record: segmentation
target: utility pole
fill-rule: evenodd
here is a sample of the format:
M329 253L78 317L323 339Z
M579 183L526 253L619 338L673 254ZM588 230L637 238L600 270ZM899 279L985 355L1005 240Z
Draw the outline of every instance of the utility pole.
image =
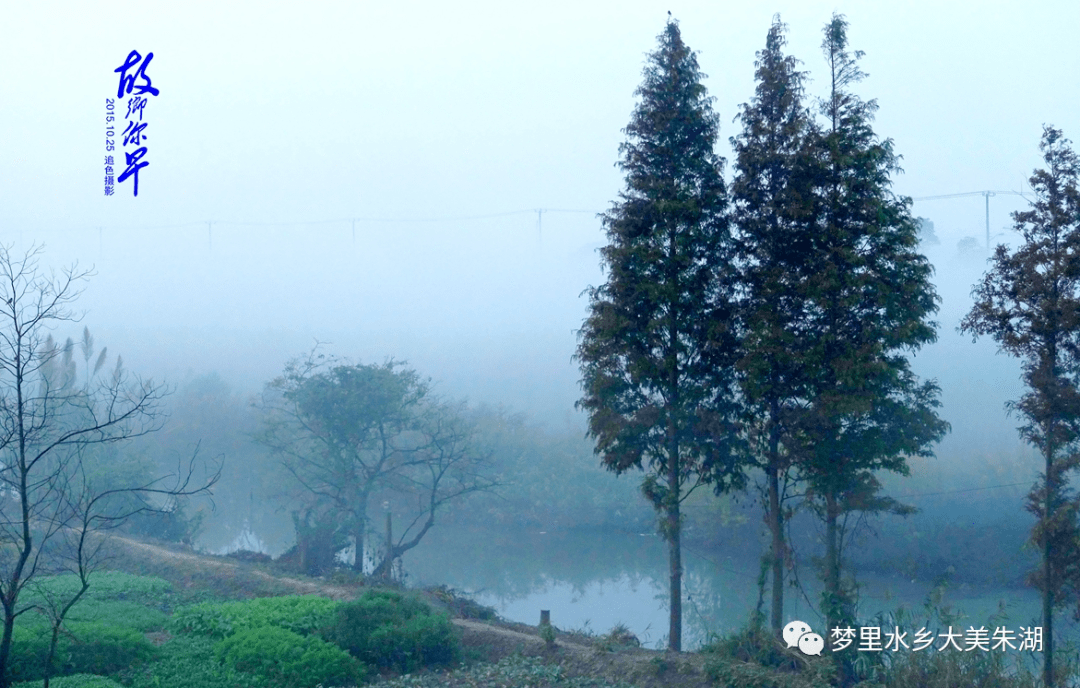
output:
M538 240L542 241L542 213L546 211L543 209L537 209L536 211L538 215Z
M989 198L1000 194L1020 196L1026 200L1030 200L1025 192L1009 191L978 191L923 197L913 198L912 201L930 201L983 195L985 200L985 219L986 245L989 250L990 246L989 217Z

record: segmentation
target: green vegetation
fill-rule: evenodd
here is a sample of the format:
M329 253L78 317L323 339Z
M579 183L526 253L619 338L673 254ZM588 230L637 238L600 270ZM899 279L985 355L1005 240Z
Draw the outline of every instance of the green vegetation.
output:
M60 636L51 671L53 675L93 674L108 675L151 661L156 654L156 649L139 631L129 627L118 627L110 623L96 622L72 622L65 625L68 632ZM16 626L7 668L9 680L18 681L36 680L44 676L52 628L43 622Z
M123 685L105 677L91 674L78 674L69 676L58 677L50 681L50 688L124 688ZM13 688L42 688L43 680L23 682L13 684Z
M417 599L391 591L371 591L354 602L342 603L337 610L337 616L333 623L322 635L364 662L378 667L407 673L423 666L449 666L460 658L459 646L447 616L434 613L427 604Z
M240 631L263 627L276 627L305 636L314 632L326 625L332 620L338 603L325 598L314 596L285 596L243 601L219 603L209 602L188 606L177 610L171 620L170 626L174 632L204 636L218 640Z
M274 626L261 626L240 631L218 643L214 649L215 658L241 671L262 676L279 688L314 688L320 685L353 685L361 682L368 673L365 666L340 648L316 637L305 636Z
M456 664L462 653L448 617L437 613L417 597L390 591L368 591L356 602L343 603L316 596L287 596L247 600L205 601L179 606L171 617L163 610L173 606L175 594L168 580L117 573L97 573L87 594L71 611L63 626L51 672L51 685L74 686L122 685L134 688L305 688L356 685L368 678L370 666L401 672ZM46 616L33 608L17 618L7 679L30 684L43 678L52 628ZM65 594L80 584L75 576L40 579L24 601L38 606ZM151 642L151 637L162 643L159 648Z
M243 672L214 660L214 641L203 637L189 636L178 636L163 645L158 659L136 671L123 672L124 684L132 688L271 688L271 684L263 677Z
M810 658L774 639L761 618L738 633L714 640L698 654L678 657L640 650L625 625L617 625L604 635L587 631L567 636L567 642L545 650L542 659L514 655L497 661L483 661L493 654L481 645L463 654L450 621L416 595L389 590L368 590L353 602L338 602L310 595L181 604L171 616L160 608L173 604L178 593L163 579L113 573L96 575L87 597L74 607L62 633L52 685L61 688L279 688L346 688L370 680L377 668L387 688L425 687L576 688L652 686L701 686L703 681L720 688L827 688L840 685L836 667L828 654ZM1035 688L1041 684L1032 669L1010 653L911 652L859 653L849 672L854 688ZM28 688L40 686L49 628L47 619L32 610L18 618L8 679ZM961 612L944 603L942 586L919 608L880 615L862 625L939 628L967 624ZM1076 679L1075 648L1061 648L1056 667L1060 681ZM34 595L43 600L73 584L68 577L41 579ZM433 596L440 601L451 593L438 589ZM702 670L686 672L687 661Z
M536 658L515 655L493 663L486 663L464 668L444 674L430 674L419 676L406 675L380 684L380 688L476 688L481 686L495 688L525 686L532 688L550 688L556 686L560 688L633 688L630 684L620 681L610 681L598 678L584 677L569 677L561 666L546 664Z

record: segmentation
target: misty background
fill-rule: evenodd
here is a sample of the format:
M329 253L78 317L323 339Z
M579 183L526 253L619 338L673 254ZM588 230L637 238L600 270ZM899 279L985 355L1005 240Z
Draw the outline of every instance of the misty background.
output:
M202 428L206 447L245 471L258 464L257 450L244 441L247 401L293 357L323 341L326 351L368 364L398 358L434 380L440 394L524 414L539 443L580 441L561 456L590 464L589 480L638 501L633 530L653 533L648 506L636 494L636 476L605 476L583 442L577 368L571 359L587 305L582 290L603 281L596 249L606 243L598 218L624 185L616 163L645 59L671 11L698 58L721 123L721 154L729 159L737 106L753 95L754 53L762 48L774 12L788 24L789 50L811 74L808 96L824 95L821 29L835 9L848 17L852 48L866 51L859 94L879 102L875 132L893 139L906 173L894 178L895 193L916 198L988 190L1020 192L1041 160L1037 145L1043 122L1080 137L1080 97L1072 85L1080 66L1073 40L1080 13L1076 3L896 4L861 2L686 3L547 3L537 8L426 3L185 3L183 9L124 2L7 5L0 27L0 127L0 240L18 251L44 242L43 263L58 269L75 261L97 272L76 306L86 311L84 322L57 337L78 336L83 324L132 371L173 383L176 426L143 448L187 452ZM1040 468L1035 454L1020 442L1003 405L1021 394L1018 363L955 332L988 256L983 196L915 201L912 213L932 221L938 243L924 243L941 297L939 341L918 353L913 370L941 383L942 417L953 425L933 460L913 460L911 479L887 478L888 492L925 510L906 522L883 524L856 561L899 561L924 538L947 539L949 526L987 534L999 560L1015 555L1032 523L1021 502ZM116 96L116 69L131 49L155 53L147 72L160 92L146 107L148 153L135 199L129 181L104 198L105 98ZM220 548L254 511L254 492L221 496L203 545ZM1022 196L999 194L988 200L991 243L1017 244L1009 214L1026 206ZM725 546L762 530L749 496L735 506ZM288 516L278 513L264 526L263 543L276 554L288 545ZM1028 552L983 583L1017 585ZM453 534L443 532L415 552L453 546ZM918 579L947 564L922 561L912 565ZM630 523L628 515L600 515L595 526ZM519 525L540 530L540 515ZM199 394L217 404L198 410Z

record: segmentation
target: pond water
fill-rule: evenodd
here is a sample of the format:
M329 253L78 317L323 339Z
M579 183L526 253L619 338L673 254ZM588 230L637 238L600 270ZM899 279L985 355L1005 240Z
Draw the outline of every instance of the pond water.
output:
M563 630L582 629L604 634L618 623L624 624L648 647L664 647L668 630L667 593L668 570L666 544L652 533L446 530L430 532L423 545L405 555L403 563L409 585L445 584L472 595L478 602L495 608L504 619L537 625L541 610L550 610L553 625ZM711 550L684 544L684 648L698 647L710 634L729 634L744 627L758 600L759 552ZM957 626L1005 626L1015 632L1020 626L1039 625L1040 600L1032 589L979 588L960 585L945 588L943 602L962 614ZM865 572L857 575L861 587L860 620L901 607L919 612L934 589L934 582ZM822 589L810 564L799 567L798 577L805 592L792 586L785 591L785 618L804 620L816 629L826 626L815 608ZM1075 639L1077 626L1064 621L1069 614L1062 612L1060 629ZM1004 604L1005 617L996 616ZM763 610L768 613L768 590Z
M606 530L556 531L435 527L402 561L408 585L448 585L495 609L505 619L533 625L538 624L541 610L550 610L553 625L561 629L605 633L618 623L626 625L647 647L665 647L668 629L668 568L666 543L655 533L634 533ZM713 634L726 635L744 628L758 601L759 547L742 545L726 549L684 543L684 648L693 650ZM942 604L964 613L957 625L1017 628L1039 624L1041 605L1037 591L1027 588L960 585L946 587ZM905 575L862 571L857 575L860 586L860 621L902 607L920 613L937 580L913 580ZM241 547L280 554L291 535L291 524L261 522L258 536L246 526L221 530L200 543L208 550L225 552ZM806 621L816 630L826 625L816 609L821 590L813 565L802 563L797 570L800 586L785 589L785 618ZM1059 614L1059 639L1080 640L1080 633L1067 612ZM927 625L928 630L945 631L934 622ZM995 617L1004 604L1007 617ZM762 610L768 613L768 589Z

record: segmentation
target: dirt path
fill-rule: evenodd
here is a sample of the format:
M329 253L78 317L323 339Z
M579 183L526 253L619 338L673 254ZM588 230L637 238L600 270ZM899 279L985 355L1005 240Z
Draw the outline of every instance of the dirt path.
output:
M462 631L462 646L484 661L493 662L514 654L540 657L546 662L560 664L569 676L604 677L612 681L626 681L640 688L715 688L703 672L704 657L695 653L669 654L663 652L630 647L610 648L591 638L561 635L556 639L554 647L549 647L534 628L523 625L455 618L451 621ZM182 587L207 586L216 589L230 586L238 592L266 595L268 588L306 594L319 594L336 600L353 599L365 588L361 585L348 587L271 574L246 564L218 557L178 551L168 547L111 534L113 543L127 549L132 558L147 562L141 572L165 578ZM439 600L432 598L433 603L441 606Z
M278 576L217 557L202 555L195 553L177 552L163 547L116 535L111 535L110 539L133 549L144 552L158 559L175 563L186 561L201 567L207 566L234 572L240 572L262 579L291 587L302 593L316 593L336 600L353 599L356 595L356 590L327 584L310 582L284 576Z

